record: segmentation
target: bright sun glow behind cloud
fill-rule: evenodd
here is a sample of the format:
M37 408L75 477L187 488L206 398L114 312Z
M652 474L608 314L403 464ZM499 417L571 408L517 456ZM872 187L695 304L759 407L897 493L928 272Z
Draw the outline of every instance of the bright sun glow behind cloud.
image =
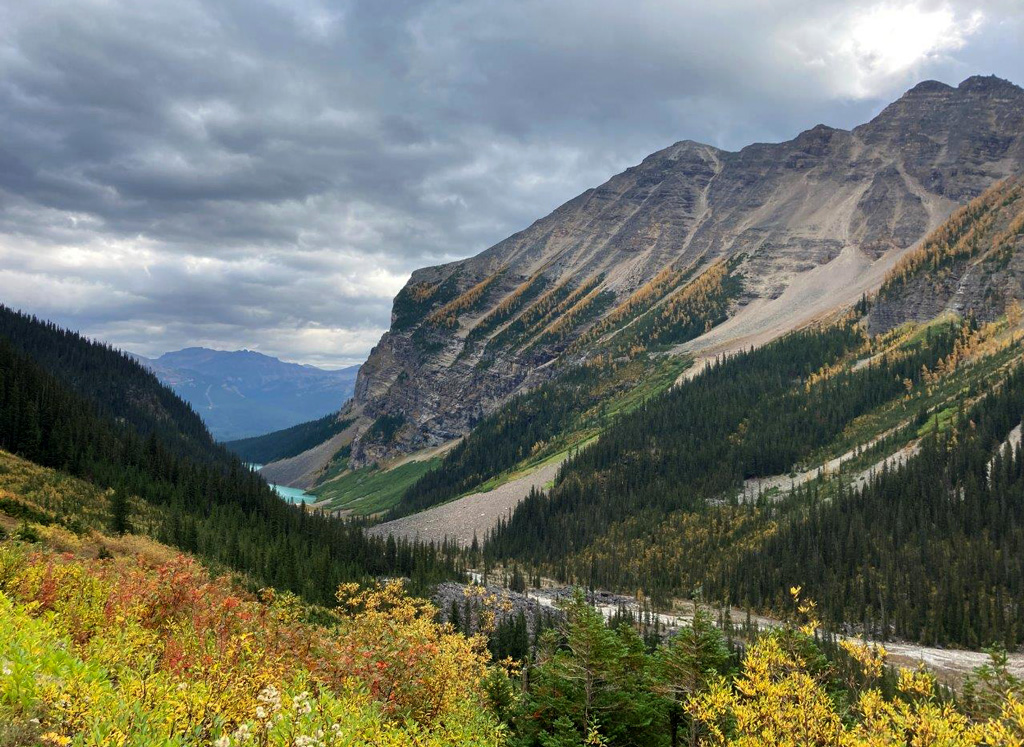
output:
M797 31L793 46L798 50L804 64L820 67L831 80L837 94L861 98L875 96L896 78L964 47L968 39L982 27L986 19L980 10L958 15L950 5L919 2L885 2L865 7L851 6L844 15L814 22Z
M961 48L965 45L965 37L976 31L983 21L981 11L975 11L965 24L960 22L949 7L928 11L917 5L881 5L871 9L855 21L844 44L845 50L857 59L863 69L873 74L890 75L902 72L931 55Z

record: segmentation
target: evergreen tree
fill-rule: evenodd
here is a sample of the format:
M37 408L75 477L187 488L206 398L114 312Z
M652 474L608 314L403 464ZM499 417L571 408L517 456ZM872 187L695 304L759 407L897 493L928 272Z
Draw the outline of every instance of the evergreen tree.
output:
M132 525L130 519L130 513L131 509L129 497L124 491L118 490L114 490L110 498L111 517L110 522L111 530L114 534L121 535L132 532Z
M687 743L693 747L698 744L701 729L685 713L683 706L688 699L705 692L715 677L726 674L732 656L721 632L716 626L710 614L702 608L697 608L690 626L682 628L657 650L654 665L654 691L665 699L668 716L670 743L672 747L677 747L680 727L684 725L687 736Z

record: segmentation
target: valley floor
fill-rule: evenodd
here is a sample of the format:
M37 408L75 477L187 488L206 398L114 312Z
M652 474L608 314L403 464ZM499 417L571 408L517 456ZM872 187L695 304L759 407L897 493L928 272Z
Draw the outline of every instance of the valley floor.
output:
M474 493L416 514L377 525L367 531L372 535L385 537L390 535L400 538L430 542L440 542L447 538L456 541L460 546L468 547L475 537L482 542L487 532L494 528L500 520L510 514L533 488L541 489L555 478L564 458L560 458L543 465L535 470L503 484L489 491Z
M881 644L886 649L890 663L915 668L922 664L932 671L941 679L951 684L956 684L978 667L988 664L991 659L986 652L924 646L916 643L887 641ZM598 597L593 600L593 605L607 620L623 609L633 612L639 618L644 611L635 598L598 592ZM677 630L692 623L694 614L692 602L681 602L678 610L668 613L656 613L659 623L669 630ZM528 589L525 596L548 608L555 608L557 603L569 595L569 586L552 588ZM1024 678L1024 653L1008 654L1008 671L1015 676ZM776 619L760 615L751 615L750 620L762 630L782 627L785 623ZM744 624L747 618L746 612L735 607L731 612L732 622L738 627Z

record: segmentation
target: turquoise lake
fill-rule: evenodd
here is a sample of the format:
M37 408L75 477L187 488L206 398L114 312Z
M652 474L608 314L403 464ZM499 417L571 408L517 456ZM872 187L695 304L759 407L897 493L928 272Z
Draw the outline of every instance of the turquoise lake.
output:
M273 490L283 499L290 503L296 504L305 503L312 503L317 500L316 496L307 493L302 489L279 485L272 483L268 483ZM250 463L246 465L257 472L263 465Z
M307 493L301 489L270 483L270 486L284 499L289 502L294 504L303 503L311 503L316 501L316 496Z

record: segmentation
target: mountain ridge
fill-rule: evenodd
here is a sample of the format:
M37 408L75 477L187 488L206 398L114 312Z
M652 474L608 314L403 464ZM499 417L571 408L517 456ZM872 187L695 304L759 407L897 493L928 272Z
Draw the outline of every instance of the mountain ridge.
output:
M359 373L353 400L342 414L359 422L350 464L360 466L457 438L512 395L549 379L559 370L600 352L602 346L574 347L574 343L617 312L624 321L601 339L616 338L640 316L664 307L722 261L734 286L724 298L728 312L706 319L707 329L660 337L677 350L708 356L763 342L851 304L878 287L897 261L959 206L1024 166L1024 90L1007 81L975 75L954 87L934 81L921 82L866 123L847 131L819 124L782 143L755 143L732 152L687 140L678 141L558 207L548 215L470 259L417 270L395 300L391 325ZM370 426L382 416L402 421L385 444L373 439ZM654 294L632 317L620 311L623 304L642 293ZM650 290L659 273L675 273L672 282ZM635 345L650 347L650 340L637 339Z
M358 366L327 370L306 364L291 363L253 350L226 351L195 346L165 353L156 358L136 357L187 402L202 416L215 437L223 441L252 437L294 426L337 411L352 394Z

